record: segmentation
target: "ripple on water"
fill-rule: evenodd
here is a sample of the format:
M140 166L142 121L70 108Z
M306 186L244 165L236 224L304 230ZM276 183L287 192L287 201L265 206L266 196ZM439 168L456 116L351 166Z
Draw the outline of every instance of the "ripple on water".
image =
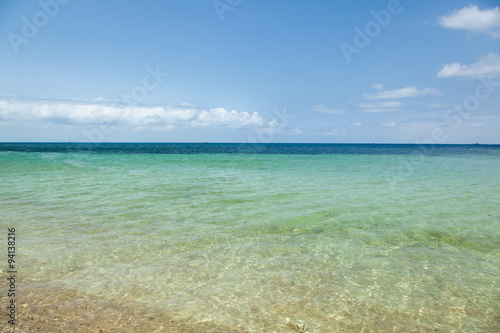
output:
M349 155L288 156L262 155L257 158L226 156L164 156L132 155L58 156L29 156L30 161L15 168L8 166L25 158L15 154L8 154L0 175L6 195L0 203L5 218L19 229L22 248L18 256L23 265L24 288L34 288L27 301L30 314L42 325L49 325L40 313L47 311L52 317L64 316L68 327L74 328L85 320L101 320L109 329L133 325L126 318L132 314L154 318L153 331L165 322L178 323L188 332L202 332L200 327L224 327L227 331L272 332L292 331L282 323L306 324L311 332L358 331L494 331L498 326L499 233L498 229L500 162L490 156L461 159L460 169L469 171L467 178L457 180L451 172L450 156L429 158L416 175L409 176L401 187L392 190L375 170L397 167L398 158ZM471 201L470 192L489 194L476 201ZM83 305L72 314L71 303ZM67 158L76 159L68 167ZM488 163L479 163L485 157Z

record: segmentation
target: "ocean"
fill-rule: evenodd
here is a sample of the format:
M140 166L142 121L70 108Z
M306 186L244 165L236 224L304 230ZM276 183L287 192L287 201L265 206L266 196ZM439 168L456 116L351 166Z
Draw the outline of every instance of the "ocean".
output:
M41 327L56 327L62 331L83 332L90 321L104 330L127 332L295 332L287 323L310 329L306 332L500 332L500 145L283 144L149 143L0 143L0 218L4 250L7 254L7 228L16 229L17 319L20 327L37 321ZM8 270L6 254L0 267L4 283ZM8 286L2 282L0 292L6 308Z

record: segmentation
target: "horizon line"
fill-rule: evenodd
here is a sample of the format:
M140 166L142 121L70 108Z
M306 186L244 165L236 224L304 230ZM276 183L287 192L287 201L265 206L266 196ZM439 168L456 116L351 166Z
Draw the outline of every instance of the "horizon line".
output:
M225 142L193 141L167 141L163 142L149 141L114 141L92 142L62 141L0 141L0 144L237 144L260 145L287 144L306 144L339 145L500 145L500 143L480 143L476 142L472 143L415 143L401 142L397 143L381 142L350 142L346 143L336 142L268 142L264 143L254 142Z

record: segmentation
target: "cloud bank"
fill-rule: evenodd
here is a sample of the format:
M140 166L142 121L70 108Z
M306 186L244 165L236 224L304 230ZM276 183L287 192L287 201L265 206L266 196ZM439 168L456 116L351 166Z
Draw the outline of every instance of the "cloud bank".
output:
M250 113L233 110L229 111L223 108L215 108L206 110L187 104L176 106L133 106L116 103L106 103L97 101L45 100L28 100L16 98L0 98L0 123L27 123L54 124L75 126L82 125L95 125L102 124L130 126L139 131L166 131L177 129L200 127L209 128L242 128L266 126L267 122L256 112Z

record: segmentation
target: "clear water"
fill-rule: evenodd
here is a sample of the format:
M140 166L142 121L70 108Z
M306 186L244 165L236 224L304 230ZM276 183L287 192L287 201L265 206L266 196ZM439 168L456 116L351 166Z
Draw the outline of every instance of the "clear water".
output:
M496 332L500 330L500 228L500 146L440 146L436 149L418 150L410 146L349 145L313 146L268 146L242 151L242 146L221 145L207 153L197 146L180 146L147 154L142 153L145 146L112 146L112 150L73 150L64 145L51 149L19 143L16 149L5 143L0 149L0 204L2 231L11 226L17 229L19 269L22 273L22 289L34 286L77 292L74 297L97 296L117 304L133 302L137 307L145 306L171 315L173 319L190 323L209 322L226 327L240 328L252 332L293 332L282 323L306 324L310 332L411 331L467 332Z

